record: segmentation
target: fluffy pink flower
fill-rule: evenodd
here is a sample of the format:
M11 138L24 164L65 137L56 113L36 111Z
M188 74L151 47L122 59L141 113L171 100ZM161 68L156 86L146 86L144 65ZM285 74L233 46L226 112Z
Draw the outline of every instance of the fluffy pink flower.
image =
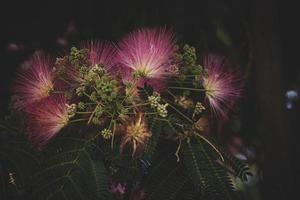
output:
M121 139L120 151L123 152L124 148L129 143L132 147L132 156L137 156L142 151L144 146L147 139L151 137L151 134L147 126L147 124L142 113L138 113L135 119L132 119L130 123L126 126L126 130L123 137Z
M89 61L91 65L89 69L87 70L93 70L93 69L97 70L100 67L104 67L105 71L109 73L112 72L113 68L114 67L116 62L115 60L116 50L114 46L109 42L91 41L87 42L85 42L80 45L80 48L84 48L88 50L87 56L87 60ZM65 63L64 66L65 67L64 71L64 75L60 81L61 85L60 87L64 89L68 89L76 87L80 83L82 83L85 79L84 75L82 75L79 71L79 69L74 66L70 63Z
M113 45L113 44L109 42L95 41L90 41L82 44L82 47L88 49L88 59L91 63L93 65L102 64L104 65L104 69L108 71L109 72L115 64L116 62L115 58L116 54L116 49Z
M121 65L120 70L121 74L125 76L125 81L129 81L134 78L138 78L143 81L141 81L140 85L147 83L151 85L154 89L158 88L159 89L164 82L163 80L169 75L171 74L170 67L173 61L176 50L174 36L171 31L164 28L144 28L133 32L128 35L119 43L118 60Z
M64 84L72 88L76 87L80 83L84 81L84 77L80 74L79 70L74 67L74 66L69 63L65 66L65 75L64 73L63 80Z
M24 68L17 74L17 78L13 88L14 90L13 108L20 110L23 109L29 105L42 99L48 96L53 89L53 84L51 72L49 69L49 62L45 56L42 52L36 52L33 56L29 63L28 68Z
M63 95L54 95L50 96L35 104L34 104L26 109L27 131L30 138L38 147L43 147L51 139L65 126L66 126L69 120L68 113L68 107L66 99Z
M231 67L225 57L222 57L214 55L208 55L205 59L204 66L207 71L208 76L203 78L203 86L205 90L206 97L210 105L212 111L215 115L219 117L226 118L226 116L228 111L239 97L240 97L243 86L242 77L240 73L235 70L235 72Z

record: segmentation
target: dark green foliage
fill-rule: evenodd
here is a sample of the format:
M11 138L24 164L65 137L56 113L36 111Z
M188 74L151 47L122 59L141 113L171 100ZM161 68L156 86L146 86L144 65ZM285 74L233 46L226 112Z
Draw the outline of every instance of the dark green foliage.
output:
M45 168L36 174L35 181L35 190L33 196L34 199L86 199L90 200L95 199L99 200L107 198L108 186L107 187L108 182L107 177L106 170L103 163L100 158L101 154L96 154L97 150L92 141L72 138L58 138L54 144L50 144L48 148L46 164Z
M35 151L25 137L23 132L19 129L20 125L15 123L20 121L18 120L13 120L9 119L9 121L1 121L0 124L0 195L1 199L24 199L31 189L32 178L34 173L39 169L40 163L38 157L38 152Z
M15 140L15 136L19 134L20 130L16 129L12 125L1 123L1 144L0 151L1 163L0 167L1 177L1 195L10 199L18 199L32 193L29 198L36 199L107 199L112 198L108 193L108 183L106 170L101 158L103 153L92 139L88 140L71 137L64 137L58 138L48 145L46 149L43 151L45 160L41 159L38 155L28 144L25 138L21 140ZM171 115L166 119L158 118L154 118L149 123L152 134L151 138L145 146L145 151L142 158L145 159L143 163L147 164L144 168L144 187L147 200L182 200L205 199L237 199L237 194L234 190L232 183L224 166L229 167L234 174L244 180L246 180L249 173L249 167L222 149L218 147L226 161L220 165L219 156L212 147L200 138L188 141L182 141L182 153L180 157L180 162L177 162L174 153L178 143L170 141L165 144L158 138L170 136L177 131L173 125L175 120ZM16 181L16 185L9 183L9 173L13 172ZM121 159L122 170L132 165L129 159L127 164ZM4 196L9 193L16 196ZM12 194L11 190L18 191ZM43 165L39 164L43 161ZM167 148L162 149L162 146Z
M138 90L140 98L144 100L145 100L149 97L147 96L151 96L153 93L153 88L147 84L145 84L143 88L138 87L139 90Z
M252 173L248 170L250 170L248 165L232 155L227 152L223 149L221 147L223 158L224 156L225 163L232 171L234 175L238 177L243 181L247 181L248 177L248 176L252 176Z
M176 157L172 154L167 154L153 162L153 164L150 170L150 174L147 177L145 183L146 200L192 200L196 199L196 191L189 177L185 173L184 167L182 162L176 162Z
M246 164L243 163L227 153L223 152L224 159L224 163L221 161L220 156L208 143L200 138L194 138L187 141L182 141L180 160L178 163L174 153L177 147L177 145L172 142L165 143L161 142L157 145L156 150L153 156L153 162L151 162L151 166L145 180L146 200L175 199L181 200L186 199L203 199L207 200L211 199L230 200L241 199L240 194L235 189L233 181L230 176L228 169L231 165L235 174L239 174L242 176L248 176L249 172ZM216 148L220 149L217 145Z
M194 184L200 192L204 199L237 199L237 194L235 191L232 181L224 168L218 163L217 158L213 149L207 145L206 141L200 140L192 140L183 144L183 156L185 165L188 172Z
M173 125L176 120L177 119L173 117L173 115L168 116L170 117L164 118L158 118L160 117L153 118L148 122L150 131L151 131L152 135L146 143L143 155L143 158L147 159L151 159L156 150L158 142L161 137L168 138L174 137L174 136L178 131Z
M157 118L153 118L152 120L148 122L149 124L149 128L152 134L152 135L147 141L144 149L143 158L147 159L151 159L151 158L155 151L156 147L157 144L160 136L162 132L162 121L161 121Z

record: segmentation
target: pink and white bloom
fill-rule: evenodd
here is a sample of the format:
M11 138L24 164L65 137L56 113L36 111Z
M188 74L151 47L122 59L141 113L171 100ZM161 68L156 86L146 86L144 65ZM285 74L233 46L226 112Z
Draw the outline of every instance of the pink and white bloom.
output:
M21 110L33 103L37 102L42 99L48 96L53 89L53 83L52 76L51 72L49 68L49 60L46 59L45 55L41 52L36 52L33 56L29 63L30 63L29 68L21 69L21 71L17 74L17 78L13 89L14 91L13 108Z
M137 156L142 151L147 140L147 139L151 137L151 133L149 129L148 128L146 121L142 113L138 113L135 118L131 120L126 127L126 131L121 139L120 152L122 153L126 145L129 144L132 146L132 156Z
M83 48L88 50L87 55L87 61L88 59L90 65L88 69L89 70L97 70L102 67L106 72L111 73L114 68L116 61L115 59L116 55L116 49L113 45L113 44L109 42L93 41L88 41L90 42L85 42L80 45L80 48ZM64 72L63 81L61 81L63 86L67 86L64 88L73 88L79 84L85 81L85 75L81 74L78 68L77 68L70 63L68 63L63 67L65 67Z
M63 80L62 82L67 86L72 88L78 86L78 84L84 81L84 77L80 74L79 70L74 67L74 66L69 63L65 67L65 73L63 77L62 76Z
M172 32L164 28L143 28L135 31L126 36L119 44L119 48L117 56L120 64L120 73L124 76L125 82L133 79L137 79L141 80L140 84L142 87L144 83L150 84L154 89L159 88L164 84L164 79L172 74L170 68L173 63L176 50L174 36Z
M207 75L203 79L203 86L205 90L206 97L212 111L216 116L226 118L228 110L232 107L235 102L241 95L243 84L242 78L240 73L232 68L229 64L226 58L215 55L209 55L205 57L204 67L207 71Z
M68 124L69 120L68 111L68 107L66 99L63 95L54 95L50 96L35 104L34 104L26 109L27 131L30 139L39 147L43 147L50 140L64 127Z
M115 66L116 62L115 58L116 54L116 49L114 45L110 42L102 41L90 41L82 44L82 47L88 49L88 52L87 57L90 62L93 66L102 64L104 68L107 72L111 71L114 66Z

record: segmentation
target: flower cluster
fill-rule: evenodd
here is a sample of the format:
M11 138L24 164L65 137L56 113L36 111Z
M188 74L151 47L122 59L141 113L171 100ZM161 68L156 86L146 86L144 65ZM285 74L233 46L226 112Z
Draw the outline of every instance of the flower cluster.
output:
M145 28L131 32L116 44L110 42L92 41L83 43L78 47L72 47L70 53L52 62L41 52L35 53L32 58L30 67L19 72L14 87L14 97L12 103L14 109L21 112L26 116L27 132L30 139L39 147L43 147L67 126L71 126L74 122L81 123L82 126L91 127L98 133L94 137L100 137L105 141L111 140L111 145L120 147L120 152L129 151L134 156L139 155L143 150L147 141L153 136L151 121L156 120L174 122L173 136L179 134L186 133L188 128L197 127L199 131L208 125L207 120L210 115L225 118L239 96L242 88L240 75L232 68L224 57L209 54L204 60L202 66L198 63L195 48L186 45L181 48L177 43L173 32L165 28Z
M156 110L159 116L164 117L166 117L168 113L166 108L168 105L168 103L162 104L160 103L161 99L160 94L158 92L154 92L153 94L148 97L148 100L150 104L151 108L157 109Z

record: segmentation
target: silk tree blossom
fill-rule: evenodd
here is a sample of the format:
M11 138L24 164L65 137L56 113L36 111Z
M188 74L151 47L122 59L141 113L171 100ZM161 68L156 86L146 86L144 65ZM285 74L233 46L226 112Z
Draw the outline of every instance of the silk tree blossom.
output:
M138 85L138 80L133 80L131 81L126 83L125 89L126 97L130 100L128 101L133 103L133 104L141 102L141 99L139 94Z
M84 80L84 76L80 73L78 69L77 69L72 65L70 63L65 66L65 76L63 78L64 84L69 86L74 87L78 86L78 84L83 82Z
M171 66L173 67L175 56L176 49L175 44L174 36L172 32L164 28L144 28L133 32L126 36L119 44L119 48L117 56L120 64L120 71L126 81L129 81L133 79L140 79L140 84L142 87L144 83L148 83L150 85L155 89L161 89L165 78L172 74Z
M207 75L203 79L203 86L205 90L206 97L210 105L213 114L219 117L227 118L227 114L228 110L232 107L235 102L241 95L243 84L241 75L235 69L235 71L227 64L229 64L225 57L222 57L214 55L208 55L205 59L204 66L207 71Z
M136 116L136 117L126 128L125 135L122 137L121 142L120 149L122 153L126 144L131 144L133 149L133 153L132 154L133 156L140 152L143 148L147 139L151 136L151 134L147 126L146 122L142 113L138 113Z
M87 52L87 53L86 57L90 65L85 69L84 70L72 65L71 63L66 63L64 67L65 67L65 76L63 77L64 85L67 85L69 89L69 87L73 88L77 86L85 81L85 79L89 79L89 76L96 71L104 69L106 72L110 73L114 68L116 62L115 60L116 50L112 43L108 42L94 41L88 41L90 42L85 42L81 44L81 48L89 50Z
M31 106L26 109L27 130L29 137L38 147L42 147L50 141L53 137L57 135L60 130L68 124L70 116L68 110L73 107L68 105L65 96L57 93L56 95L50 96L35 104Z
M51 72L49 68L49 60L46 59L45 55L41 52L36 52L31 59L28 68L21 69L21 71L17 74L17 78L13 90L14 88L13 108L18 109L16 110L21 110L25 108L33 103L37 102L46 97L50 95L50 94L53 89L53 83L52 76Z
M87 58L93 66L98 65L103 65L104 69L108 72L110 72L112 70L116 63L115 56L116 58L116 49L114 45L110 42L102 41L90 41L82 44L82 47L89 50L88 51Z

